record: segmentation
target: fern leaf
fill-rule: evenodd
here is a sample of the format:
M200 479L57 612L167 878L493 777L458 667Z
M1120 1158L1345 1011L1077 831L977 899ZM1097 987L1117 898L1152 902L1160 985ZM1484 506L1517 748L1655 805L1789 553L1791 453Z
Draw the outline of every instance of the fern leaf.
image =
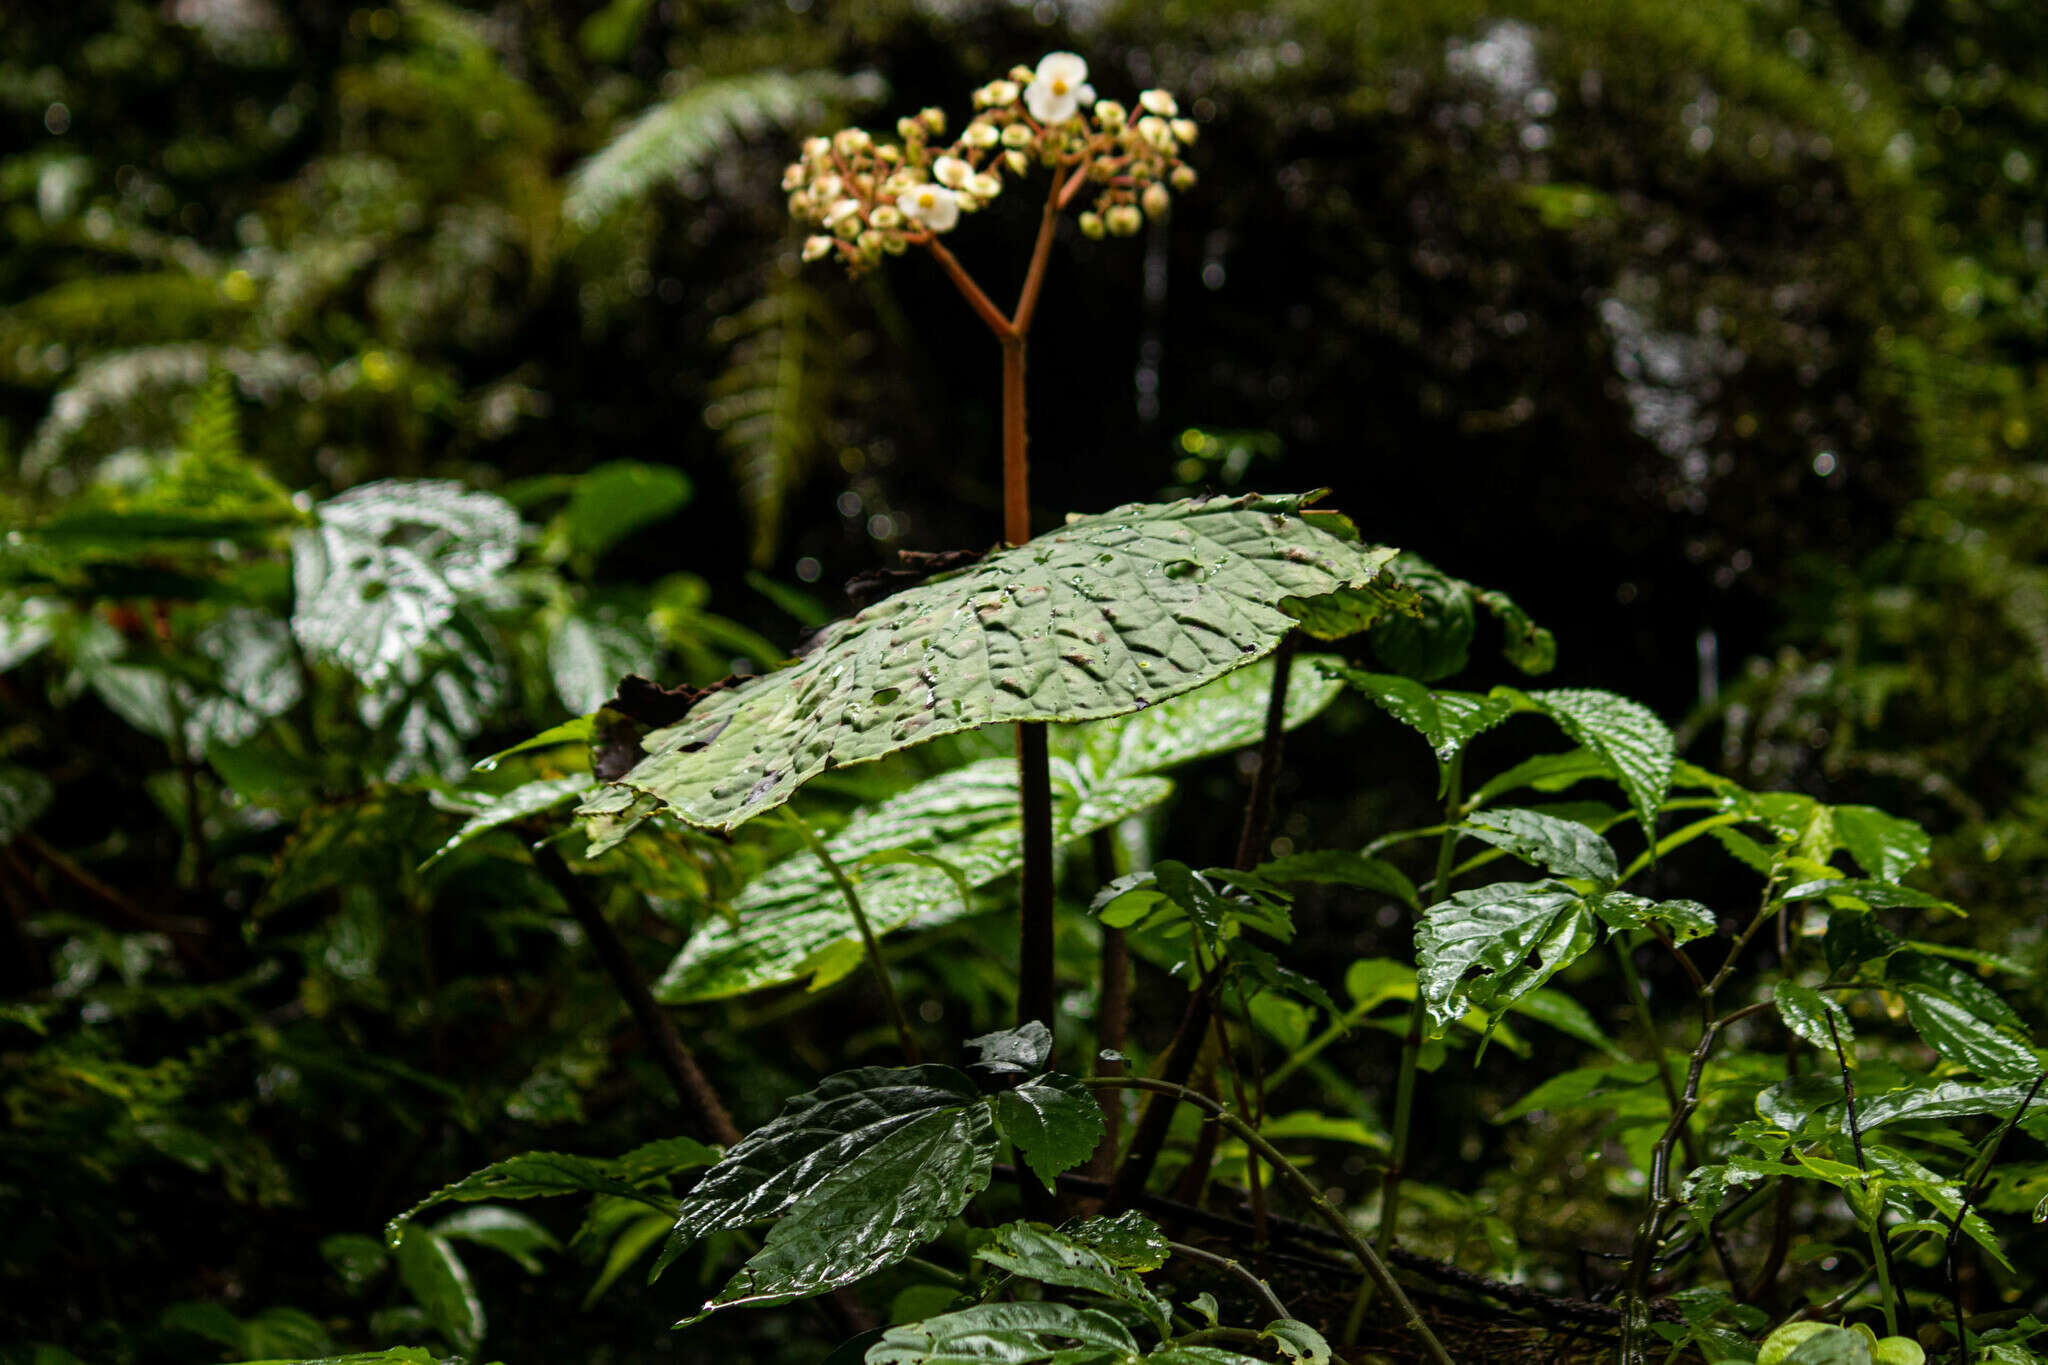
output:
M882 81L871 73L849 77L828 73L790 74L772 71L707 80L640 114L573 173L562 208L567 220L588 230L621 205L640 199L656 185L709 165L714 158L737 143L773 128L789 128L819 120L828 101L868 101L882 94Z
M843 346L843 330L821 296L795 280L784 279L744 310L721 320L711 331L712 340L730 347L727 367L712 381L703 417L733 465L739 494L752 526L752 560L764 567L775 554L788 497L810 472L822 447Z
M196 394L180 445L192 457L208 463L239 461L244 454L240 428L239 412L231 378L225 370L216 370Z

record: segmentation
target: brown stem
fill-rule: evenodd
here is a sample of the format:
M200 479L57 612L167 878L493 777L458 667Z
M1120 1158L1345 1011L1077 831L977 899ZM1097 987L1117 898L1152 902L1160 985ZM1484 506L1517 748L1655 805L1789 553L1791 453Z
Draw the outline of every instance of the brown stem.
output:
M1014 332L1009 321L981 289L955 257L939 240L936 235L929 235L925 240L926 246L975 312L1000 340L1006 339Z
M1173 1256L1192 1261L1229 1274L1243 1284L1275 1319L1291 1320L1295 1317L1266 1281L1236 1260L1187 1244L1171 1241L1166 1245Z
M1124 1075L1125 1062L1102 1058L1100 1052L1122 1053L1128 1036L1130 969L1128 946L1123 930L1104 925L1102 929L1097 1010L1097 1057L1094 1074L1105 1076ZM1104 1137L1089 1165L1090 1174L1107 1177L1113 1166L1120 1141L1122 1104L1112 1092L1105 1090L1097 1097L1104 1113ZM1106 884L1115 877L1116 859L1112 836L1106 828L1093 834L1091 844L1097 883Z
M1106 1211L1113 1213L1133 1206L1150 1177L1170 1127L1173 1105L1156 1095L1143 1106L1129 1147L1111 1182ZM1213 986L1205 982L1193 992L1160 1069L1158 1083L1178 1089L1186 1084L1202 1049L1214 1005Z
M1235 866L1241 871L1249 871L1263 859L1273 807L1273 796L1283 756L1286 703L1293 659L1296 651L1298 632L1289 631L1272 653L1273 675L1257 762L1236 853Z
M1016 310L1010 322L1011 329L1020 338L1028 333L1034 316L1046 273L1057 221L1063 205L1063 182L1056 171L1045 203L1040 225Z
M743 1136L669 1018L653 998L621 939L583 886L551 845L543 844L532 851L536 867L566 903L653 1048L656 1057L682 1102L693 1110L703 1133L713 1141L728 1148L737 1145Z

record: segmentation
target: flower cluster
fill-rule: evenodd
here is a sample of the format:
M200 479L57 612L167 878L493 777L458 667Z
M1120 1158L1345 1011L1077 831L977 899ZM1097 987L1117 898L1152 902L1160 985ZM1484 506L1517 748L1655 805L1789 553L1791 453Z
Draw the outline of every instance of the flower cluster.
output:
M1082 57L1059 51L1043 58L1035 68L1020 67L974 91L972 120L948 143L946 115L936 107L898 121L895 141L880 139L857 127L810 139L782 179L793 216L816 229L803 246L806 261L837 255L854 272L946 232L1001 194L1007 179L1025 176L1035 164L1053 169L1061 208L1081 189L1093 187L1095 199L1079 218L1080 229L1091 237L1135 235L1147 217L1165 218L1174 192L1190 189L1197 179L1180 155L1197 138L1196 124L1180 116L1174 97L1161 89L1142 92L1135 113L1117 102L1097 99Z

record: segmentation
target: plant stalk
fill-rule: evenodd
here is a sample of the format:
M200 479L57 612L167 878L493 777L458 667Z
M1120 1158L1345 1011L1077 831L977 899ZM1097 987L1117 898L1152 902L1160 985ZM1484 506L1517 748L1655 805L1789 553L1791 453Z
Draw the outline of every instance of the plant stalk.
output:
M646 1037L679 1098L696 1114L702 1133L716 1143L730 1149L743 1139L726 1108L668 1017L651 995L620 937L552 845L542 844L531 850L537 869L564 900Z
M823 839L801 818L785 810L786 821L796 829L806 846L832 879L854 919L862 940L864 952L879 987L908 1065L918 1065L922 1059L915 1035L894 989L888 967L864 910L856 885L829 851Z

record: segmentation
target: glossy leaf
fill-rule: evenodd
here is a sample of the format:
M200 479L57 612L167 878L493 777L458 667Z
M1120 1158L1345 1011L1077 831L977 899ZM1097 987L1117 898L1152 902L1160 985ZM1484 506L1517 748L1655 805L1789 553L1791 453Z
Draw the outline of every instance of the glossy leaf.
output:
M473 1352L488 1329L485 1311L465 1266L448 1242L437 1234L421 1227L408 1227L398 1245L397 1266L401 1280L438 1331L461 1352Z
M464 1209L436 1222L432 1229L435 1234L446 1239L470 1242L491 1248L511 1258L529 1273L538 1274L543 1270L540 1252L561 1250L561 1244L548 1229L530 1216L500 1205L485 1203Z
M293 558L296 599L291 627L309 654L335 659L367 685L377 686L437 639L464 597L487 590L518 555L520 524L516 511L502 499L443 480L387 480L358 486L320 505L315 525L293 536Z
M838 889L816 858L805 852L778 863L753 880L730 904L738 923L712 919L697 930L654 988L659 999L672 1004L730 996L819 974L821 986L858 963L858 931ZM938 854L971 886L981 888L1017 871L1022 866L1022 835L1014 760L990 759L942 774L860 813L825 845L844 868L891 850ZM967 913L948 871L908 861L861 868L862 906L876 934L948 924ZM1084 788L1070 764L1053 764L1054 841L1075 840L1166 799L1172 784L1158 777L1115 778Z
M2031 1079L2043 1066L2032 1049L1988 1022L1952 997L1915 986L1903 990L1909 1020L1922 1039L1940 1055L1985 1076L2008 1080Z
M1453 691L1435 691L1409 677L1341 667L1329 670L1349 686L1372 699L1384 711L1423 736L1441 764L1448 764L1472 738L1504 720L1515 711L1512 700Z
M1465 824L1464 832L1561 877L1577 877L1608 885L1615 880L1620 869L1612 847L1597 833L1582 823L1523 809L1499 808L1474 814Z
M1906 1120L1930 1120L2009 1113L2027 1096L2029 1084L1992 1085L1944 1079L1925 1086L1909 1087L1868 1096L1859 1095L1858 1123L1865 1132L1891 1122Z
M423 871L475 839L492 830L543 813L591 791L592 783L586 775L576 775L530 782L477 804L463 826L420 865Z
M1497 1014L1594 946L1596 926L1586 901L1576 892L1555 882L1502 883L1459 893L1427 910L1416 934L1419 984L1432 1021L1440 1029L1455 1021L1467 1008L1476 1007Z
M1557 689L1525 694L1528 700L1551 717L1571 739L1601 757L1618 778L1648 838L1654 839L1656 822L1670 784L1676 762L1675 742L1668 727L1644 705L1611 693L1589 689Z
M996 1094L993 1100L994 1117L1004 1137L1016 1146L1022 1159L1049 1189L1058 1175L1088 1160L1105 1134L1104 1111L1091 1093L1073 1077L1049 1074Z
M1822 878L1801 883L1783 892L1781 899L1791 902L1821 898L1850 897L1876 909L1902 908L1927 910L1959 915L1963 912L1952 903L1912 888L1875 880L1843 878Z
M1712 933L1717 923L1714 915L1708 908L1690 900L1657 901L1620 891L1598 893L1589 900L1589 906L1602 921L1617 930L1630 930L1654 923L1666 928L1675 942L1684 943Z
M1871 806L1835 806L1831 814L1837 836L1868 877L1895 883L1925 861L1931 851L1932 841L1926 830L1916 822L1892 815Z
M1089 1218L1067 1226L1063 1231L1074 1240L1093 1248L1115 1265L1137 1271L1155 1270L1164 1265L1170 1256L1169 1243L1157 1224L1141 1212L1130 1210L1113 1216Z
M1034 1075L1044 1068L1051 1055L1053 1040L1049 1027L1042 1021L1032 1020L1014 1029L998 1031L968 1039L965 1045L978 1053L980 1058L973 1064L996 1074Z
M988 1107L965 1075L943 1066L864 1068L829 1076L815 1089L788 1100L778 1117L743 1140L683 1198L677 1222L653 1272L657 1274L683 1250L706 1235L781 1216L764 1245L702 1311L743 1303L768 1304L819 1293L891 1264L937 1234L988 1181L996 1145Z
M1050 1302L987 1303L913 1324L889 1328L867 1354L866 1365L1040 1365L1051 1362L1063 1352L1075 1351L1075 1359L1086 1359L1090 1349L1115 1362L1135 1358L1139 1346L1122 1323L1106 1312Z
M1143 1285L1134 1272L1112 1261L1099 1250L1084 1241L1037 1223L1011 1223L995 1229L986 1244L975 1252L976 1259L1018 1276L1048 1284L1100 1294L1138 1310L1162 1336L1170 1335L1169 1306Z
M1810 987L1790 982L1778 984L1774 994L1774 1003L1779 1016L1793 1034L1825 1055L1833 1057L1837 1043L1846 1051L1853 1040L1854 1034L1846 1011L1833 999ZM1834 1037L1830 1033L1830 1021L1834 1028Z
M1198 688L1133 713L1104 720L1054 728L1048 740L1052 754L1071 758L1079 770L1095 779L1157 774L1205 758L1256 744L1263 735L1273 676L1271 660L1234 670ZM1297 658L1291 668L1284 717L1285 728L1292 730L1320 714L1343 689L1327 672L1319 656Z
M1293 625L1281 604L1373 581L1383 569L1342 518L1301 515L1305 499L1247 496L1125 508L1071 522L1065 528L899 593L823 630L794 665L709 696L677 724L646 737L647 756L621 780L626 787L663 801L688 823L728 830L776 806L825 769L872 760L916 743L998 722L1091 720L1144 709L1252 662L1273 648Z
M546 1152L529 1152L489 1165L428 1196L386 1225L386 1237L396 1246L408 1223L426 1210L442 1203L546 1197L577 1193L602 1194L636 1201L670 1212L676 1201L663 1190L640 1189L640 1185L668 1174L707 1165L717 1159L717 1151L687 1138L671 1138L648 1144L616 1159L589 1158Z
M1346 886L1383 893L1394 897L1413 908L1419 909L1419 896L1412 882L1399 868L1379 858L1368 857L1342 850L1314 850L1273 859L1257 866L1250 875L1271 886L1297 882Z
M1466 666L1476 627L1476 613L1470 584L1446 574L1415 554L1402 553L1393 563L1396 578L1415 596L1412 611L1386 617L1373 627L1369 638L1374 654L1391 670L1426 683L1457 673Z

